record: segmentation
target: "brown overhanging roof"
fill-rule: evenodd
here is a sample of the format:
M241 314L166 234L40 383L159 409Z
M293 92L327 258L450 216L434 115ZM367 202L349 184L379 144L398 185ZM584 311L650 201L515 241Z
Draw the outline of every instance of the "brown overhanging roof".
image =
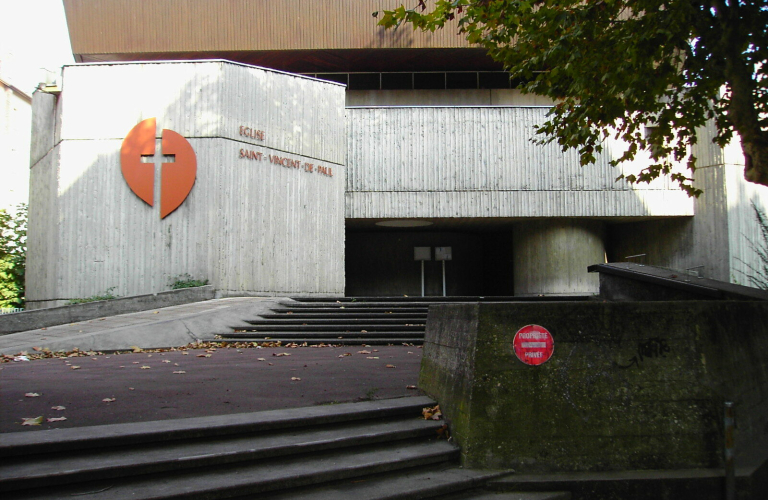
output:
M396 30L385 30L378 26L372 12L399 6L403 0L207 0L203 1L173 0L138 1L134 0L64 0L73 53L78 62L161 59L226 59L296 72L331 71L408 71L410 66L423 70L484 70L501 69L487 57L482 49L471 47L454 25L430 34L404 26Z

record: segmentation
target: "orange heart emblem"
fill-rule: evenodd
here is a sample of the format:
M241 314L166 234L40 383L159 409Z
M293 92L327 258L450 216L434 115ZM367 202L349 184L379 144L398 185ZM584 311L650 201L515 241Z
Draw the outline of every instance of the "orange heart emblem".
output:
M163 129L161 136L162 156L169 161L161 162L160 191L160 206L161 218L165 218L182 204L191 191L196 179L197 162L195 153L190 143L181 135L171 130ZM130 188L136 195L150 206L154 206L155 194L155 163L147 161L155 158L156 118L149 118L142 121L132 128L123 141L121 149L121 168L123 177Z

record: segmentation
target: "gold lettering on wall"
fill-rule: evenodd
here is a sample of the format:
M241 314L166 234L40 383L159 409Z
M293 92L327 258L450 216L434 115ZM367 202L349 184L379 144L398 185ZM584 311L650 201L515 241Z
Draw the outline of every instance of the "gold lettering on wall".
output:
M240 136L252 138L261 141L265 141L265 133L263 130L259 130L242 125L239 128L239 132Z
M299 170L308 173L317 173L329 177L333 177L332 167L328 167L312 163L306 162L293 158L271 154L266 155L262 152L241 148L239 151L239 158L248 160L259 161L268 161L273 164L277 165L290 169ZM241 125L239 128L240 135L263 141L265 137L265 132Z

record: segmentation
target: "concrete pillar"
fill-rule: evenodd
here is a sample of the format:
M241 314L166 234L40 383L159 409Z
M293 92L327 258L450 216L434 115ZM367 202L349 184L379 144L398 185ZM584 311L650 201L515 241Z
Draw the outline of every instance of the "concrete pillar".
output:
M515 226L513 255L514 271L514 295L563 294L590 294L598 292L598 276L587 272L587 266L605 262L604 237L604 223L596 221L573 219L546 219L522 222Z

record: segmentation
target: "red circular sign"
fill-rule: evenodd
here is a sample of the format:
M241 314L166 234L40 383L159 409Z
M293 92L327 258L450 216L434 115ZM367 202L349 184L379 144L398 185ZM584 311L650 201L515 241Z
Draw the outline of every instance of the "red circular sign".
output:
M527 325L520 329L516 334L513 341L513 348L516 355L522 362L531 365L539 365L549 360L553 353L554 347L554 341L550 332L544 327L537 325Z

